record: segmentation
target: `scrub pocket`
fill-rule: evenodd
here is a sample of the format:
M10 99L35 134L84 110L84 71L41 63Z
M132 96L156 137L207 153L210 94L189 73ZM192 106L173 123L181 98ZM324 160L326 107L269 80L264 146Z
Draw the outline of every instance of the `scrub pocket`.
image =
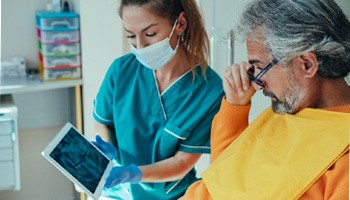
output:
M159 140L160 151L159 152L160 156L164 159L174 155L178 150L178 146L179 140L186 140L190 133L188 131L184 130L181 128L174 125L170 122L168 122L165 126L161 133Z

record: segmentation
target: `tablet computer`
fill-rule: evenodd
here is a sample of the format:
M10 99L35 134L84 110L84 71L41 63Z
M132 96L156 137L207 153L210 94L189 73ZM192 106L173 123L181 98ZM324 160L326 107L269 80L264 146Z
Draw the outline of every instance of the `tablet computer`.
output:
M77 185L93 199L98 199L101 193L107 178L113 166L112 161L107 158L102 152L89 141L71 124L67 123L58 133L42 152L42 155L75 184Z

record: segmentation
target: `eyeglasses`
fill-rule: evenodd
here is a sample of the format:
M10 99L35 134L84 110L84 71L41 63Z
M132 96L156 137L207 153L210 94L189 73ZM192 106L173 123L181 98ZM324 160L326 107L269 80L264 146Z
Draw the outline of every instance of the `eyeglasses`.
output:
M253 66L252 68L248 70L248 76L249 80L250 80L260 86L264 88L265 88L266 85L265 85L263 81L260 80L261 77L270 69L279 62L275 59L272 61L263 69L261 71L255 78L254 76L254 72L255 68Z

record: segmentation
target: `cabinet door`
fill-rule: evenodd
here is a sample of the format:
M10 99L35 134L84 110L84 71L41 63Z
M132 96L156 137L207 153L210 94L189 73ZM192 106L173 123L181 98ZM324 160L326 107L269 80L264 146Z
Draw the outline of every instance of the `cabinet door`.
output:
M15 151L14 153L16 138L14 138L16 133L15 126L15 120L10 118L7 118L3 117L5 118L0 118L0 189L10 189L15 188L16 180L16 174L17 168L14 157L15 157Z
M6 161L12 161L14 157L12 148L0 148L0 163Z
M9 161L7 162L0 162L0 189L10 189L14 187L15 183L15 176L14 165L13 161Z
M1 118L0 116L0 136L10 134L14 131L13 124L13 120L9 118Z
M13 135L9 134L7 135L0 135L0 148L12 148L13 144L12 138L11 136Z
M14 121L10 119L6 118L0 118L0 148L12 148L13 144L12 135L13 132L14 134Z

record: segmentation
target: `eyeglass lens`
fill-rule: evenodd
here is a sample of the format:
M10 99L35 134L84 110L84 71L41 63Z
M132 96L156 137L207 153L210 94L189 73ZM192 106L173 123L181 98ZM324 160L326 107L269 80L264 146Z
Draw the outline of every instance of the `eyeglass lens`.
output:
M250 68L247 73L248 73L248 76L249 80L250 80L258 85L262 87L265 87L265 84L260 79L265 73L275 65L279 62L276 59L272 61L263 69L261 71L256 77L254 77L255 67Z

